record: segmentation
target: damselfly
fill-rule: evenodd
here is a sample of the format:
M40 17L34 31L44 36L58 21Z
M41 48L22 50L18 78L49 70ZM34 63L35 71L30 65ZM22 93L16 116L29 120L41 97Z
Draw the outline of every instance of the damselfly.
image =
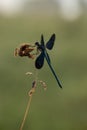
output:
M35 44L37 47L37 51L40 51L41 52L39 56L37 57L35 62L35 66L37 69L41 69L43 67L44 63L44 58L45 58L54 76L60 88L62 88L62 86L58 78L58 77L55 72L51 64L51 61L46 49L46 48L50 50L53 48L55 40L55 34L53 34L46 44L45 46L44 39L43 35L41 35L41 39L40 43L38 42L35 43Z

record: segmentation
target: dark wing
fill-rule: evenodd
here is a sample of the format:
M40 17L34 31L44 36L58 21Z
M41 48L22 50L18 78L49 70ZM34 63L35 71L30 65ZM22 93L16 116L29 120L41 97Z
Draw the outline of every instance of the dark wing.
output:
M41 45L44 46L44 38L42 34L41 37Z
M37 58L35 62L35 66L37 69L41 69L43 67L44 61L44 53L42 52Z
M46 44L46 48L50 50L53 48L55 39L55 34L52 34L51 38L49 40Z

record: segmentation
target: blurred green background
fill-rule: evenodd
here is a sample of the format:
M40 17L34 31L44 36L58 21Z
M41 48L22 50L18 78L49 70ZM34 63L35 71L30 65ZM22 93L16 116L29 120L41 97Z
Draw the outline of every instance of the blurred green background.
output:
M63 19L57 15L56 10L50 14L43 11L38 13L39 11L25 15L25 13L12 17L5 17L2 15L0 15L0 130L19 130L24 114L27 104L29 98L28 96L28 92L31 88L31 85L34 78L24 75L28 71L35 73L34 61L30 59L26 58L14 57L14 52L15 48L19 46L21 43L26 42L33 43L40 40L41 35L43 32L46 42L54 32L56 34L56 38L55 45L52 51L48 52L50 56L52 61L52 65L54 66L56 74L58 75L62 83L63 89L61 90L58 86L46 62L44 66L41 70L37 70L38 72L38 78L44 81L47 85L47 89L45 92L39 84L37 88L32 100L29 112L24 126L24 130L49 130L47 129L54 130L87 130L87 15L85 14L81 16L77 19L73 21L67 21Z

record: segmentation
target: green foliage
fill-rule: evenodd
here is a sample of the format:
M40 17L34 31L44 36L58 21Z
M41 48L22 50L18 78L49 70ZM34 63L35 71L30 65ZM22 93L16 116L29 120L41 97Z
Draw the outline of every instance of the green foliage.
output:
M34 16L33 14L28 16L23 16L12 18L6 18L0 17L0 130L15 130L19 129L24 113L27 104L28 98L28 92L30 89L33 78L30 78L25 75L26 72L29 71L35 72L34 66L34 62L30 59L26 58L14 57L13 53L15 48L21 43L26 42L33 43L40 40L40 35L43 33L46 40L49 39L50 35L55 32L56 34L56 40L55 45L53 49L49 54L50 54L52 60L52 64L61 81L63 86L63 90L61 90L58 87L56 82L46 62L44 67L38 72L38 78L46 82L47 86L47 91L44 92L42 88L39 86L32 100L32 103L30 108L30 112L25 124L24 129L25 130L29 129L34 130L49 130L47 129L54 130L52 129L59 130L86 130L87 128L87 87L87 35L87 19L85 16L73 22L67 22L61 19L57 16L44 16Z

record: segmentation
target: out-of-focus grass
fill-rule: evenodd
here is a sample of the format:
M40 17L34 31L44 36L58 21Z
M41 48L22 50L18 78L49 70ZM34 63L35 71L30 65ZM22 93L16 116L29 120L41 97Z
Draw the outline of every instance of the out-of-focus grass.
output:
M25 130L29 129L34 130L34 129L49 130L47 129L54 130L52 129L59 130L57 129L66 130L86 130L87 128L87 88L87 44L86 46L87 38L87 17L82 17L76 21L69 23L57 17L59 16L39 16L35 17L30 15L29 17L25 16L18 17L12 18L6 18L0 17L0 130L15 130L19 129L20 124L22 120L27 103L28 99L28 91L30 90L32 81L33 79L26 76L25 73L28 71L34 71L34 61L27 58L23 58L17 57L16 59L13 55L14 50L20 43L24 42L28 42L33 43L39 40L42 33L43 33L47 42L52 33L56 32L56 40L54 48L51 52L49 52L52 60L52 64L54 67L56 72L61 80L63 86L63 90L59 89L55 80L46 62L43 68L39 70L38 75L40 79L46 82L47 86L47 90L45 93L40 86L37 89L32 101L29 115L27 118L24 128Z

